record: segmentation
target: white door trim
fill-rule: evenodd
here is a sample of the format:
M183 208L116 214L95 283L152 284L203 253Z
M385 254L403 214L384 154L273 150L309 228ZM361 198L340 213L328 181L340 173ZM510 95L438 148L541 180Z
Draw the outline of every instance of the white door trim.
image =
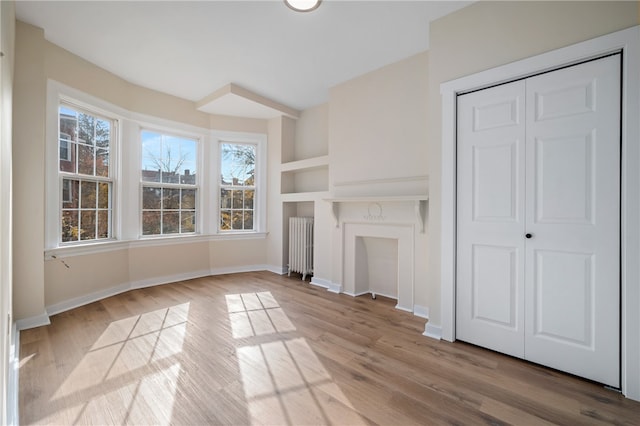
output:
M441 288L442 338L449 341L455 341L455 286L456 172L455 135L456 123L456 95L529 76L619 51L623 51L622 76L622 101L621 226L621 278L622 346L621 350L622 392L628 398L640 400L640 365L637 361L640 357L640 313L637 308L640 303L640 215L640 78L640 25L627 29L458 79L441 84L442 113L441 237Z

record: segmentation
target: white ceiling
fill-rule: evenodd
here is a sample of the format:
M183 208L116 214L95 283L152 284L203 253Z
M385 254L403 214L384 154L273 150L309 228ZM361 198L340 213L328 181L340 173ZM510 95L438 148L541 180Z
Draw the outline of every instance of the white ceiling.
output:
M237 1L133 1L69 1L17 1L17 19L43 28L48 40L133 83L196 102L231 82L252 92L295 109L302 110L326 102L329 88L352 78L428 49L429 22L471 3L454 1L359 1L325 0L316 11L308 13L296 13L279 0Z

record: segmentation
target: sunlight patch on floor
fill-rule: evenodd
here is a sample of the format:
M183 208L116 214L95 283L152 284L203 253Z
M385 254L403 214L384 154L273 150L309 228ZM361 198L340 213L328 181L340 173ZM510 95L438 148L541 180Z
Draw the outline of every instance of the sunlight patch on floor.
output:
M272 335L274 340L253 345L239 347L236 351L250 418L252 424L284 425L311 424L347 424L354 425L366 423L361 417L324 367L305 339L288 334L284 336L277 333L294 332L296 328L270 292L226 295L233 337L247 339L253 337L264 340L265 336Z
M261 292L259 293L247 293L226 295L226 300L232 332L234 338L242 338L295 331L295 327L273 297L270 292Z
M86 419L93 423L170 424L177 385L182 365L173 358L182 352L187 326L189 303L182 304L111 322L64 381L50 400L52 405L64 405L65 400L80 400L86 402L65 408L68 416L75 417L71 423L83 423ZM120 418L110 418L113 412L122 413ZM110 410L109 407L126 407L126 409Z

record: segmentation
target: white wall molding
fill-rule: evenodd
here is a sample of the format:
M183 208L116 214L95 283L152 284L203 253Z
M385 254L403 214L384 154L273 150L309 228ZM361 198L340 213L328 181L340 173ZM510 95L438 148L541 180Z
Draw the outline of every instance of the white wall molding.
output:
M343 292L343 289L342 284L338 283L330 282L329 286L327 289L327 291L334 293L339 294Z
M139 289L161 285L173 283L177 283L183 281L204 277L211 275L210 270L206 270L192 271L184 273L169 275L170 276L155 277L142 280L134 281L130 283L130 289Z
M409 308L403 307L397 304L394 308L405 312L412 313L413 313L413 309Z
M19 383L20 339L19 331L15 322L12 325L12 330L11 334L12 338L10 345L7 391L7 418L6 418L8 425L19 425Z
M236 266L216 268L211 268L209 275L211 276L229 274L241 273L246 272L269 271L268 265L246 265L244 266Z
M622 393L628 398L640 400L640 336L638 329L640 323L640 313L637 308L640 301L640 265L637 261L640 256L640 146L640 82L637 77L640 73L640 25L630 28L478 73L441 84L442 105L441 244L441 335L444 340L455 341L455 309L456 173L455 140L456 128L456 95L510 81L617 52L623 51L622 76L622 154L621 207L622 213L621 252L622 338L621 347Z
M38 315L22 319L16 321L16 327L18 331L49 325L50 323L49 315L45 307L45 312Z
M51 249L45 250L45 260L62 259L75 256L102 253L121 250L127 250L145 247L151 247L168 246L186 244L192 244L215 241L265 239L268 233L264 232L246 232L244 233L237 233L206 235L198 235L151 237L133 240L115 240L75 244L71 246L63 246Z
M131 284L128 283L98 291L78 297L47 306L46 308L49 315L53 315L73 309L122 293L132 289Z
M311 279L310 284L327 289L329 289L331 282L328 280L320 278L313 276Z
M134 281L91 293L47 306L45 314L23 319L17 321L17 330L24 330L50 324L49 316L64 312L73 309L95 302L132 290L167 284L176 283L183 281L210 276L248 272L252 272L269 270L267 265L249 265L233 267L216 268L166 276L156 277Z
M442 340L442 327L430 324L431 323L427 322L423 335L424 336L438 340Z
M280 275L284 275L288 273L288 268L280 266L274 265L265 265L265 270Z

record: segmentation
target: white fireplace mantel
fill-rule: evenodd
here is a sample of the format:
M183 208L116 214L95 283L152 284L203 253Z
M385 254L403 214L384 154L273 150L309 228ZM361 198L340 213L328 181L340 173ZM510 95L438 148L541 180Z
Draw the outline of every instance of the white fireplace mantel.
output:
M340 203L396 203L400 202L413 203L417 223L421 233L425 233L426 210L426 206L429 198L428 195L411 195L407 196L384 196L344 197L324 199L326 201L331 203L333 216L336 223L336 227L340 228Z

